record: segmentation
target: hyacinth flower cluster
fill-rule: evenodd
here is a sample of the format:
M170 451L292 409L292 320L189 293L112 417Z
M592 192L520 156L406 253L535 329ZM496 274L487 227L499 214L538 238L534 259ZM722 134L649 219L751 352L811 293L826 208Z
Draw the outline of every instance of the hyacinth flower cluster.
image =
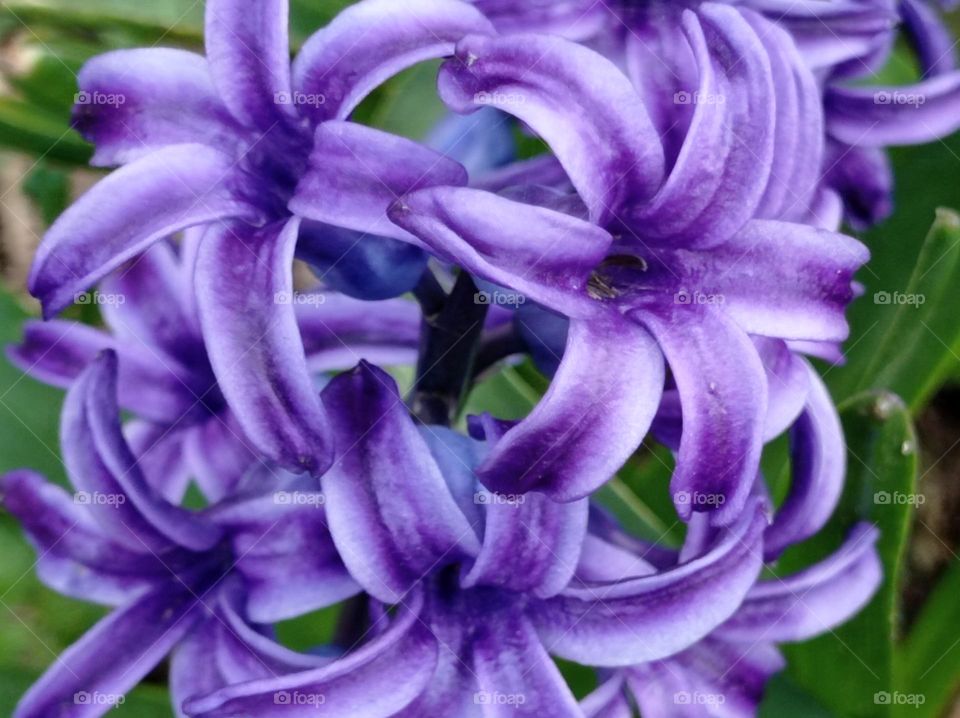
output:
M53 663L17 706L18 718L102 715L166 659L172 707L177 716L649 716L756 715L768 679L786 666L779 645L826 633L863 609L882 581L875 526L853 524L833 554L791 575L776 570L780 555L826 526L843 493L847 454L837 411L809 356L839 361L867 247L840 231L841 222L872 223L889 211L890 177L882 147L931 139L956 128L960 87L949 40L932 3L637 2L633 3L360 0L306 40L291 64L286 0L206 2L206 54L159 48L117 51L91 60L79 75L80 91L124 95L123 105L78 104L74 124L95 146L94 164L114 169L56 220L38 250L29 284L45 313L7 353L29 375L68 390L61 423L62 455L73 493L25 469L2 477L2 500L38 551L38 576L54 590L113 610ZM596 501L596 492L649 443L663 444L675 458L669 490L686 539L675 547L634 536ZM437 94L451 115L423 138L400 137L355 120L366 97L405 69L438 61ZM550 385L526 417L461 416L465 397L486 371L531 357ZM857 88L850 81L878 69L891 50L900 19L925 74L915 88ZM339 606L335 636L305 654L278 641L277 623ZM773 501L759 467L764 445L786 434L790 443L791 483L783 501ZM89 290L100 294L103 328L53 317ZM576 696L562 667L573 663L596 671L596 691ZM514 139L527 134L542 140L542 154L518 158ZM883 102L884 93L916 93L924 103Z

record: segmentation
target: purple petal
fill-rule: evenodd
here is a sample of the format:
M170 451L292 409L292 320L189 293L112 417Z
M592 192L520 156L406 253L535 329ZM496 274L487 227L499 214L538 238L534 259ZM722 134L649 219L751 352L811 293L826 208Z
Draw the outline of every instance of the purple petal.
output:
M664 381L663 361L657 345L646 330L612 312L589 320L571 322L566 351L548 391L528 417L506 433L494 447L478 471L478 476L490 490L509 494L536 490L545 492L554 499L567 501L586 496L609 479L639 446L650 425L658 404Z
M871 598L881 583L883 571L875 546L879 533L874 526L860 524L851 533L844 545L827 559L799 573L784 579L774 578L760 583L749 592L742 607L719 631L726 638L747 641L801 641L831 630L857 613Z
M52 716L68 715L72 718L93 718L104 714L110 706L98 701L79 702L76 696L80 693L116 700L127 692L152 670L189 630L198 614L199 601L190 588L171 581L168 586L144 595L129 606L115 611L101 621L61 655L20 701L14 713L15 718L48 718Z
M307 107L315 122L331 119L345 119L370 92L391 77L420 62L450 55L457 40L470 33L494 33L493 28L480 12L466 3L449 0L420 0L414 4L399 5L391 0L364 0L345 9L327 26L310 37L302 48L293 65L293 84L296 91L319 100Z
M115 540L136 550L164 550L173 543L195 550L207 550L221 538L219 530L198 516L166 502L147 482L121 432L116 394L117 358L112 352L106 352L84 371L67 394L61 418L61 439L64 462L74 486L85 496L91 513Z
M545 34L558 35L574 40L585 40L592 37L610 22L612 10L603 3L592 0L527 0L523 3L517 3L512 0L473 0L474 4L484 12L495 24L498 30L505 34L534 31Z
M297 304L295 311L309 366L313 371L320 372L349 369L362 359L378 365L411 365L415 363L419 344L421 313L416 303L403 299L380 301L363 301L332 292L313 295L319 299L316 303Z
M515 116L536 131L553 150L589 209L591 220L604 227L620 212L655 193L663 178L663 152L658 138L643 103L628 80L610 61L587 48L555 37L518 35L498 38L472 36L458 43L456 57L443 66L439 80L440 95L454 111L464 113L489 105Z
M477 497L485 503L486 515L482 548L475 561L461 581L462 587L485 586L503 587L519 592L528 592L540 598L548 598L560 592L572 578L579 558L586 531L589 507L587 499L559 504L543 494L531 493L513 496L483 492Z
M253 444L245 435L231 412L225 412L221 415L214 415L189 430L183 444L184 460L188 465L193 478L204 495L211 502L215 502L233 493L250 467L258 462L259 457Z
M506 608L493 611L477 620L472 645L472 663L477 679L477 692L474 702L488 700L491 707L484 711L484 715L505 718L512 716L576 718L583 715L563 677L543 646L531 622L517 609Z
M828 87L824 101L829 135L841 141L853 145L875 146L915 144L928 142L944 137L960 129L960 70L904 87Z
M764 434L764 441L770 441L780 435L791 426L803 410L811 389L811 380L807 363L791 351L786 342L754 336L753 341L766 371L768 390L768 403Z
M139 593L153 581L168 574L160 562L142 551L130 550L114 541L103 532L82 503L59 487L44 480L40 475L27 471L16 471L2 477L3 507L17 518L38 554L36 569L41 581L65 595L115 606Z
M432 677L437 664L437 642L417 614L420 610L419 601L414 605L402 607L387 630L368 644L325 667L276 678L254 681L224 688L204 698L189 701L184 709L194 718L225 718L238 715L271 715L280 710L284 716L350 716L354 718L388 718L398 713L424 691ZM315 699L309 703L293 704L293 694ZM278 701L289 702L280 709Z
M190 481L190 474L184 454L184 443L190 429L139 420L133 420L125 424L123 428L125 439L134 455L147 483L169 503L178 505L182 502Z
M425 190L407 196L390 211L391 219L413 234L442 258L455 263L484 279L520 292L527 298L571 316L589 316L597 313L599 305L588 298L587 288L593 268L603 259L612 239L607 232L587 222L553 210L513 201L481 190L445 187Z
M295 470L322 472L332 461L328 424L307 366L291 299L293 295L292 266L299 222L294 218L284 224L278 222L261 229L238 223L222 225L209 231L198 250L196 287L198 307L210 358L219 386L244 433L265 455Z
M302 223L297 248L297 258L307 263L325 287L362 300L380 300L393 298L412 290L421 279L429 258L422 249L410 243L308 220Z
M788 32L774 23L751 12L745 12L744 16L765 46L771 65L776 113L773 162L767 187L755 217L800 220L813 203L821 177L824 158L824 122L820 88L813 74L805 63Z
M629 686L644 715L678 718L700 718L705 715L721 715L725 718L753 718L756 714L768 679L785 667L785 660L776 648L766 643L753 644L729 642L708 638L679 654L666 660L630 668L626 673Z
M531 606L529 614L537 627L548 651L561 657L591 666L625 666L669 656L695 643L731 616L737 609L759 573L762 563L760 541L766 518L758 506L751 506L741 516L738 522L709 553L679 567L650 576L569 588L558 597Z
M347 573L331 538L324 509L324 495L315 489L311 490L303 482L264 496L225 504L213 510L210 517L231 535L234 554L239 557L234 567L244 579L246 594L246 615L255 623L271 623L302 615L337 603L359 592L360 588Z
M350 122L329 121L317 127L308 172L301 180L289 205L292 212L309 219L380 236L409 240L409 236L387 218L387 209L403 195L416 190L437 185L465 185L468 179L466 171L461 165L414 141Z
M234 193L241 178L232 158L212 148L200 145L176 145L157 151L115 171L97 184L62 214L51 227L37 251L29 282L30 292L42 301L46 317L51 316L71 303L92 284L157 241L187 227L227 217L249 215L251 210L236 199Z
M722 311L713 306L679 305L666 311L636 311L633 317L648 328L663 350L677 385L682 406L683 426L676 469L670 484L678 514L688 521L694 512L715 512L716 521L724 523L733 520L743 509L758 469L767 405L767 387L763 365L752 342Z
M788 546L810 537L824 526L836 507L843 490L846 467L846 450L841 423L832 399L817 372L807 365L810 389L804 411L791 432L792 478L790 490L765 535L765 550L768 561L777 556Z
M68 388L86 367L104 350L111 349L117 351L119 362L118 392L121 406L145 418L162 423L176 422L189 414L197 399L189 387L190 375L174 362L163 364L145 347L131 343L118 344L110 335L79 322L54 320L44 322L31 320L24 323L24 341L20 344L7 347L7 355L12 363L37 380L62 388Z
M79 95L73 110L73 125L96 149L91 164L102 167L127 164L168 146L189 143L198 143L222 149L229 154L235 151L239 128L227 111L214 88L205 58L194 53L176 49L154 47L147 49L132 49L112 51L93 58L84 65L78 76Z
M893 169L885 150L868 147L853 147L832 141L828 145L829 151L825 176L826 182L839 193L842 198L851 225L858 229L865 229L886 219L893 212Z
M164 363L171 358L185 366L192 366L205 363L205 352L200 334L199 324L187 297L192 291L192 276L187 274L173 246L167 242L160 241L104 279L100 286L100 293L115 296L119 301L103 304L101 311L114 336L134 344L143 344L161 356L155 360Z
M948 73L957 69L957 55L955 50L956 42L950 29L933 6L923 0L902 0L899 6L900 13L903 20L903 30L916 52L924 78Z
M684 28L700 70L699 95L694 96L696 107L684 145L664 185L650 202L635 208L629 208L623 220L637 231L642 241L667 246L709 247L725 240L755 214L766 188L774 155L775 96L769 58L757 35L737 9L709 4L683 15Z
M362 362L358 367L333 379L323 391L323 404L334 420L338 460L323 477L331 533L351 574L374 596L387 603L395 603L418 581L435 568L477 555L480 549L477 534L457 505L429 449L410 418L391 377L374 366Z
M243 0L208 0L206 4L205 25L205 44L210 73L224 103L236 119L248 127L269 131L284 118L283 110L287 108L289 115L295 115L292 105L283 103L282 98L290 93L290 62L288 32L288 0L261 0L253 5Z
M849 331L843 312L855 295L852 275L870 257L866 247L851 237L804 225L766 220L755 220L750 222L728 242L707 252L660 252L644 278L646 287L671 291L673 304L706 304L722 307L747 333L776 338L827 341L839 341L846 338ZM701 302L698 297L706 297L709 302Z

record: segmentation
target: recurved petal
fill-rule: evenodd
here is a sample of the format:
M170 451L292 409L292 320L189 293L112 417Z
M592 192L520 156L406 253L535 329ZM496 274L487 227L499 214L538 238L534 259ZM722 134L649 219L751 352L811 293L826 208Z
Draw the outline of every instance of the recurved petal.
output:
M436 640L418 615L422 604L420 599L401 607L389 628L377 638L343 658L323 667L279 677L248 682L224 688L206 697L188 701L184 710L194 718L225 718L238 715L269 715L277 709L277 698L291 701L283 710L284 715L307 718L314 716L349 716L357 718L388 718L400 712L423 692L432 678L437 664L438 649ZM296 706L291 699L294 693L316 699Z
M61 417L61 442L64 461L70 478L93 515L114 540L135 550L163 551L177 544L193 550L206 550L220 539L220 530L199 516L165 501L157 490L150 486L122 434L116 396L117 360L115 353L107 351L89 366L68 391Z
M234 121L220 99L212 83L206 59L201 55L177 49L155 48L117 50L94 57L85 64L78 75L79 92L73 109L72 124L96 149L91 163L100 167L126 164L165 147L186 143L198 143L218 148L231 155L236 151L242 130Z
M339 375L328 384L321 395L334 427L337 460L322 479L331 534L351 574L370 594L387 603L396 603L419 581L444 566L476 555L480 549L477 527L472 526L458 506L426 444L411 419L390 375L362 361L354 370Z
M788 546L810 537L823 527L833 513L843 490L846 466L846 450L841 423L833 402L822 380L815 370L807 364L806 368L809 378L809 392L804 410L791 431L792 478L789 493L777 512L765 535L765 553L768 561L776 557Z
M188 227L228 217L249 216L252 210L236 198L235 193L241 181L240 173L228 155L204 145L188 144L165 147L109 174L63 213L48 231L35 256L29 282L30 292L43 302L45 315L51 316L71 303L92 284L157 241Z
M199 601L190 588L175 581L169 581L161 588L145 594L124 608L115 611L102 620L62 654L19 702L14 712L15 718L46 718L57 715L68 715L72 718L91 718L102 715L112 705L90 700L79 702L76 695L86 693L90 698L95 694L117 701L153 669L190 629L198 614Z
M410 241L410 237L388 219L387 209L405 194L427 187L447 185L458 186L467 184L467 171L458 163L417 142L351 122L329 121L317 127L308 171L300 181L295 195L289 204L291 211L309 219L366 233Z
M252 4L243 0L207 0L205 14L205 46L211 75L223 102L236 119L248 127L268 132L287 115L295 116L293 105L283 100L290 97L290 62L288 32L288 0L261 0Z
M393 221L410 232L442 259L453 262L482 278L520 293L527 299L538 302L568 316L589 316L597 313L599 307L586 294L593 269L604 257L612 239L607 232L581 219L546 208L518 202L481 190L467 188L439 187L419 191L405 197L391 209L390 216Z
M653 195L663 179L664 160L661 144L643 102L623 73L611 61L581 45L547 35L515 35L503 37L470 36L458 43L456 57L444 64L439 77L440 95L454 111L465 113L490 105L521 119L546 141L560 161L589 210L591 220L604 227L613 221L624 209Z
M902 87L853 87L831 86L827 88L824 100L827 117L827 131L833 137L848 144L859 146L907 145L929 142L950 134L960 128L960 71L955 71Z
M294 470L323 472L332 460L328 423L308 369L293 306L293 262L299 220L293 219L258 228L238 222L212 227L200 244L196 270L197 303L208 353L221 390L246 437L267 456Z
M773 578L757 584L748 594L742 606L732 618L721 627L718 635L739 640L754 641L759 640L776 642L805 640L832 629L857 613L871 598L882 580L883 569L875 546L879 533L873 525L859 524L851 533L841 548L825 560L795 575L785 578Z
M694 512L715 512L717 522L726 523L735 519L743 509L758 469L766 415L768 391L764 368L752 342L736 324L715 306L686 304L657 310L638 310L632 316L653 334L665 356L677 385L682 409L683 425L676 468L670 485L680 518L688 521Z
M345 119L370 92L389 78L420 62L450 55L459 39L470 33L494 34L493 26L478 10L467 3L454 0L421 0L416 3L397 3L392 0L363 0L340 12L334 20L307 40L293 64L293 85L295 90L318 99L316 103L307 106L315 123L330 119Z
M548 650L555 655L587 665L618 667L664 658L684 649L704 637L733 614L756 579L762 564L762 532L767 522L763 510L756 504L746 508L733 528L727 529L711 551L685 564L653 575L599 584L568 587L559 597L533 604L528 612Z
M555 500L570 501L586 496L608 480L639 446L656 412L664 381L663 359L655 341L643 328L610 311L593 319L571 321L566 351L547 392L527 418L509 430L491 451L477 472L482 482L493 491L508 494L540 490Z
M645 243L667 246L708 247L724 241L754 215L766 190L774 155L776 111L773 78L766 49L738 9L717 4L705 4L696 12L684 12L683 24L700 72L700 84L696 94L689 98L696 106L684 144L664 184L650 202L628 208L623 219Z

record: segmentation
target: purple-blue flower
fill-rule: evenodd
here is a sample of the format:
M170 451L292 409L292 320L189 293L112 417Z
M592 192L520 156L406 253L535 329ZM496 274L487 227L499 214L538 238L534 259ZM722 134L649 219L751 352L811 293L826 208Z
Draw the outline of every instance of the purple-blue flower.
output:
M716 498L712 506L677 503L682 518L698 510L715 510L721 521L735 518L745 503L759 460L768 392L763 365L749 335L830 345L847 337L844 309L854 295L851 275L867 258L866 248L848 237L802 224L755 218L770 188L768 181L777 153L775 130L780 121L790 125L798 118L773 106L774 72L751 25L732 9L712 6L684 17L691 47L697 48L704 85L738 101L697 107L681 152L669 165L643 103L624 75L600 55L565 40L540 36L468 37L441 70L440 92L450 107L463 113L489 103L527 123L548 142L577 192L530 184L496 192L444 186L411 193L393 205L390 216L438 254L482 278L507 287L571 320L565 353L547 394L529 417L507 433L478 471L488 488L500 491L542 490L561 500L583 497L604 482L638 446L657 411L664 386L664 357L683 403L684 427L672 491ZM308 177L328 171L315 165Z
M361 590L345 569L330 538L322 503L277 501L276 491L294 491L304 496L321 496L309 480L279 476L271 483L261 482L257 492L237 495L197 513L168 502L148 482L121 432L116 396L117 356L109 349L80 374L66 396L61 435L64 462L75 493L71 494L30 471L13 472L2 478L3 506L20 520L38 553L37 571L44 583L65 594L115 608L58 659L17 705L16 718L102 715L169 653L174 652L172 685L175 705L196 693L241 680L274 675L280 666L290 671L323 662L319 657L298 656L269 641L265 625L336 603ZM84 700L83 696L102 696L100 700ZM214 661L225 673L217 676Z

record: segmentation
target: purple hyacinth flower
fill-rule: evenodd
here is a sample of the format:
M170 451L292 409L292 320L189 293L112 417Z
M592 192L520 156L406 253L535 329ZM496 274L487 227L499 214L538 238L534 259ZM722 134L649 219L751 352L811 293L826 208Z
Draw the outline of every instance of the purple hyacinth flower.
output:
M796 71L815 73L818 87L813 104L826 119L826 132L816 142L834 145L822 167L824 183L818 192L839 192L845 202L848 221L859 228L884 220L891 210L892 182L883 148L890 145L914 144L935 140L960 129L960 73L956 72L955 39L938 14L946 5L922 0L879 0L806 3L789 0L744 0L728 3L750 21L765 40L774 38L780 28L786 31L794 49L789 59ZM694 91L695 69L683 39L681 16L688 8L701 13L717 3L633 2L596 3L588 1L510 3L499 0L475 0L474 4L487 14L502 32L545 32L584 42L619 64L650 101L651 117L663 136L668 150L682 140L690 107L670 107L671 96ZM864 87L862 80L875 76L890 59L899 22L914 48L922 70L922 82L902 87ZM814 146L806 138L794 145L808 152ZM786 186L796 185L783 176Z
M318 664L319 658L298 656L271 643L263 625L332 605L360 590L343 566L331 539L318 501L278 501L276 493L245 495L195 514L166 501L149 484L121 432L116 394L118 361L109 349L80 374L67 394L62 423L62 451L74 495L26 470L2 478L3 505L20 521L38 553L37 572L43 581L63 594L115 607L113 611L66 651L22 699L14 715L18 718L46 718L53 715L75 718L103 715L170 652L174 652L172 681L175 703L237 680L250 680ZM277 482L273 488L318 498L315 482L294 478Z
M665 718L699 718L703 716L749 718L756 715L767 680L787 665L776 644L806 640L827 632L850 619L870 600L881 582L882 570L875 546L878 531L866 524L854 528L844 545L825 560L792 576L760 580L749 592L737 612L708 637L680 653L663 660L640 664L616 672L581 703L587 718L626 718L632 715L630 696L643 714Z
M364 644L329 666L271 680L254 681L225 688L186 704L186 713L203 718L244 714L271 716L292 715L275 705L278 692L323 697L324 709L332 715L364 716L486 715L487 705L508 705L514 715L582 715L550 654L589 665L624 667L669 656L692 645L732 616L759 574L761 534L768 521L759 504L751 505L733 526L715 530L710 548L665 572L587 532L588 500L560 504L539 493L509 496L485 491L473 471L489 444L499 442L502 427L488 418L483 424L486 442L475 441L440 427L415 427L389 375L363 363L356 370L333 379L322 394L326 408L336 417L338 461L322 479L332 537L349 571L374 599L397 610L378 612ZM610 567L609 560L622 570L615 581L606 580L596 566Z
M170 242L160 242L105 279L93 295L111 331L107 332L77 322L61 320L27 322L24 341L8 349L8 357L25 372L42 381L67 388L98 354L109 347L119 355L119 404L139 418L128 426L128 437L150 483L173 502L178 503L192 477L210 501L215 501L230 493L261 452L271 459L283 461L286 447L271 428L260 424L241 426L219 387L217 374L206 351L192 283L198 233L189 232L179 252ZM297 373L309 370L312 374L349 368L362 358L390 365L414 363L419 339L420 312L414 303L399 299L368 303L330 292L275 296L273 302L289 302L297 322L282 355L270 357L277 372ZM261 382L246 388L241 411L268 399ZM229 386L239 384L238 368L219 366L219 378ZM252 327L247 338L252 347L259 338L260 326ZM249 416L262 416L250 409Z
M622 73L596 53L565 40L541 36L469 37L440 71L440 93L452 108L465 113L488 103L521 119L547 140L577 190L576 196L536 187L493 192L451 186L413 192L394 205L390 216L438 254L482 278L507 287L571 320L566 350L550 389L537 408L493 449L478 473L489 488L507 493L538 489L563 500L583 497L609 478L639 445L657 411L664 383L664 356L678 388L685 421L672 492L714 498L709 506L677 504L685 520L695 511L716 511L718 521L732 521L745 504L757 469L767 402L767 385L761 359L748 335L809 342L840 342L848 333L843 310L855 294L850 277L869 256L863 245L847 237L805 225L754 217L769 195L777 122L794 123L804 112L782 117L773 105L774 72L766 49L749 22L731 8L707 6L684 16L684 28L701 66L703 92L732 98L726 103L697 105L682 150L668 167L642 100Z
M242 0L214 0L206 5L206 57L179 50L155 48L112 52L89 61L80 74L80 90L92 97L123 97L122 103L79 103L75 123L96 146L95 163L102 166L122 165L69 208L50 229L37 254L30 279L30 291L42 301L48 316L65 307L82 290L159 240L187 227L204 227L196 258L197 305L211 361L220 376L220 387L246 434L258 440L257 429L269 429L262 445L273 448L290 468L320 471L330 464L329 432L308 374L285 360L297 330L292 305L274 302L275 296L292 292L292 261L298 248L308 259L323 256L328 241L346 262L356 260L362 269L346 273L343 289L362 287L380 297L408 290L420 278L426 259L384 215L389 202L407 191L436 184L464 184L467 174L459 164L408 140L343 122L363 99L385 80L417 62L449 55L457 39L470 32L491 32L491 25L476 9L455 0L431 0L402 8L387 0L367 0L348 8L309 39L290 67L286 0L269 0L252 9ZM343 203L333 215L312 213L309 201L313 187L300 188L298 203L288 208L311 152L320 162L349 163L358 142L374 152L377 161L364 167L378 174L382 197L376 204L352 205L348 180L335 189ZM344 244L343 232L369 233ZM356 271L368 271L367 282L355 282Z

